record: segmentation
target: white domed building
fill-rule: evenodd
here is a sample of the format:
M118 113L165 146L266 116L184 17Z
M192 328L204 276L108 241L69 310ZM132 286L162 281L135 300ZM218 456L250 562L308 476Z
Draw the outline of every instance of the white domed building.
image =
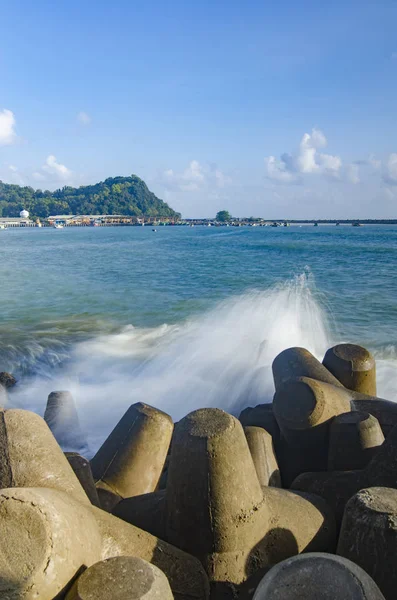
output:
M0 229L6 229L9 227L29 227L33 226L33 222L30 220L28 211L23 209L19 214L19 217L0 217Z

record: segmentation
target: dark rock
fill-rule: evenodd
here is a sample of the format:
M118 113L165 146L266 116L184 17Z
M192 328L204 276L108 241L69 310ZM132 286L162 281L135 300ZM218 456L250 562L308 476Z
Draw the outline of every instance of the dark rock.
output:
M0 385L4 386L7 390L8 389L16 385L17 381L15 377L11 374L6 372L0 372Z

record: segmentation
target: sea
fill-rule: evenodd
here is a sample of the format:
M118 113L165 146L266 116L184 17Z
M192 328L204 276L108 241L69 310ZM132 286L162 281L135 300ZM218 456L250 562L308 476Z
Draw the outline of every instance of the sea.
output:
M9 396L8 406L29 409L43 415L48 394L56 389L72 391L91 454L95 451L131 403L143 401L171 414L175 421L199 407L218 407L236 415L245 407L271 401L274 391L271 370L273 358L286 347L303 346L321 360L328 347L341 342L357 343L370 349L377 359L378 395L397 401L397 226L309 226L281 227L156 227L98 227L53 229L49 228L8 229L0 232L0 371L10 371L19 381Z

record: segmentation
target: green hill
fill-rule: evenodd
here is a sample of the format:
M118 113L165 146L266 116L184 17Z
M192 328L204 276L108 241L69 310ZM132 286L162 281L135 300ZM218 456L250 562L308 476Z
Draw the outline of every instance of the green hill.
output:
M133 174L129 177L121 177L109 178L102 182L92 185L75 188L67 186L54 192L38 190L31 188L0 182L0 217L17 217L22 209L28 210L32 217L38 217L45 218L51 215L62 214L66 215L117 214L130 216L177 217L181 216L149 190L145 182Z

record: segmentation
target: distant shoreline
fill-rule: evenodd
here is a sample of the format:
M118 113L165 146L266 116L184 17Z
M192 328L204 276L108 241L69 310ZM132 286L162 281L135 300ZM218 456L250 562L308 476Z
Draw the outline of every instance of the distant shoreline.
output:
M176 219L160 217L143 217L112 215L93 216L87 215L82 216L76 215L72 216L63 215L41 220L35 220L31 218L0 218L0 229L17 228L34 228L39 227L48 228L55 227L59 228L68 227L123 227L127 226L142 227L163 227L178 226L193 227L197 226L214 227L270 227L309 226L331 225L336 226L349 226L358 227L368 225L397 225L397 219L288 219L270 220L259 218L234 218L226 222L221 222L214 219L184 219L180 218Z

